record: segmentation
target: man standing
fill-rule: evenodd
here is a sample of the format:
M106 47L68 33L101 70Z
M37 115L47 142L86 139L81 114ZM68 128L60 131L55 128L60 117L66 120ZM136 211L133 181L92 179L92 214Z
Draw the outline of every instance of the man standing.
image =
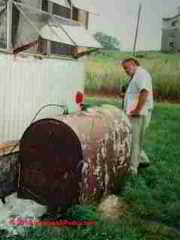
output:
M149 164L149 160L146 154L143 150L143 141L145 130L149 124L151 119L151 115L153 107L152 79L150 74L146 70L142 68L137 60L133 58L127 58L121 63L124 70L129 75L131 79L125 95L124 104L124 109L128 116L130 120L132 127L132 149L130 165L130 173L136 176L138 172L138 168L140 164L145 165Z

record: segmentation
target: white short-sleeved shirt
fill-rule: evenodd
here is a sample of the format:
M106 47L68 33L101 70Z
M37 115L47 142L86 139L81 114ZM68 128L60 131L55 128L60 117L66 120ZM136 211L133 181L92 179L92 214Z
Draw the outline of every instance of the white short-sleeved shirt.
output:
M152 80L151 76L146 70L141 67L138 67L134 75L129 84L128 88L126 92L125 97L124 107L127 114L128 114L133 110L136 108L138 102L139 96L140 93L142 89L145 89L149 91L149 95L147 100L145 104L140 113L140 115L147 115L149 111L152 111L153 107L153 97Z

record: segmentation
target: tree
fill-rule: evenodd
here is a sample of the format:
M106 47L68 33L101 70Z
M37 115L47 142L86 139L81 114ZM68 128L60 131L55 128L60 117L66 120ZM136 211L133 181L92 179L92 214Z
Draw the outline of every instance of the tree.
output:
M102 46L103 47L107 49L116 50L114 49L119 49L120 45L120 43L118 39L109 35L106 34L102 32L98 32L94 34L95 39L99 42Z

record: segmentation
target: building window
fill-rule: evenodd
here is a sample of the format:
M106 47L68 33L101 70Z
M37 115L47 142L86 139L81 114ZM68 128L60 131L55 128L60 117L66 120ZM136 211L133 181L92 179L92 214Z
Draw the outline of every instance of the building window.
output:
M73 46L67 44L55 42L51 41L51 54L55 55L70 56L72 57L73 56L74 48ZM71 17L71 9L54 3L53 5L53 9L52 11L53 15L55 15L70 19Z
M74 7L73 6L73 11L72 18L73 20L78 21L78 9Z
M88 29L89 15L89 13L87 11L81 10L77 8L73 7L72 15L72 19L79 22L80 23L87 29Z
M74 47L66 44L50 41L49 40L50 46L50 54L56 55L71 56L72 56L74 49ZM52 5L52 14L66 18L70 18L71 16L71 12L70 8L67 8L63 6L59 5L55 3L51 3ZM47 54L47 46L48 48L47 40L41 40L43 39L39 40L38 49L41 54ZM47 0L43 0L42 3L42 10L49 12L49 1Z
M51 42L51 54L56 55L70 56L72 57L74 53L75 47L63 43Z
M48 0L42 0L42 10L48 12Z
M14 52L18 53L24 51L32 53L38 53L46 55L59 55L75 57L80 53L86 48L99 48L100 45L87 34L83 26L85 24L79 24L72 20L58 17L54 15L45 13L39 9L35 10L26 6L22 4L17 3L14 7L12 16L13 22L16 26L12 27L13 38L12 40ZM54 14L69 17L71 12L68 8L56 5L54 5ZM85 14L77 8L74 13L74 18L78 18L78 22L85 23ZM49 10L52 14L53 7L53 3L43 0L42 10ZM3 38L7 38L3 31L6 30L7 25L6 20L3 25L3 29L0 28L0 39L3 46ZM5 21L7 16L6 11L5 12Z
M171 26L175 27L177 24L177 20L176 20L172 22L171 25Z
M67 8L60 5L54 3L53 6L53 14L56 15L67 18L70 18L71 14L71 12L70 8Z
M172 42L169 42L169 47L171 51L174 51L175 49L175 45L174 41L170 41Z

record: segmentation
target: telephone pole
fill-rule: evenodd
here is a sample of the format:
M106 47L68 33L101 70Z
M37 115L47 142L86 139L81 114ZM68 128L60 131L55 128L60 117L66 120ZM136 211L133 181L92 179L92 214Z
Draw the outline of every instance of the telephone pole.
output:
M138 15L136 29L134 43L133 52L133 56L136 56L136 47L138 35L139 30L139 26L141 14L142 9L142 5L140 2L138 10Z

